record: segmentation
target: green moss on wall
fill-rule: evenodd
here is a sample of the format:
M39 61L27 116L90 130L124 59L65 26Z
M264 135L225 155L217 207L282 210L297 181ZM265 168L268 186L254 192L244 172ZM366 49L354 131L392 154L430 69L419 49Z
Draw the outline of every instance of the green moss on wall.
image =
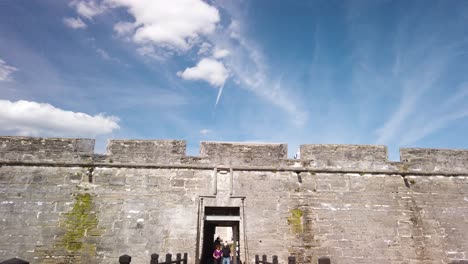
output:
M294 209L289 211L291 213L287 220L288 221L288 225L290 225L292 233L297 234L301 234L303 231L302 216L303 218L304 212L300 209Z
M66 231L63 237L62 244L69 252L80 252L88 254L94 254L95 246L84 242L84 238L90 234L95 235L99 233L97 228L98 220L96 214L92 211L93 205L92 197L89 193L75 195L75 203L72 210L64 215L63 226L65 227ZM91 250L92 252L87 252Z
M61 263L73 264L86 263L95 263L94 257L96 256L96 240L91 237L102 236L105 230L98 227L98 216L93 210L95 206L93 200L93 196L88 193L80 193L72 195L75 201L71 210L61 215L58 227L61 232L55 232L58 236L54 245L41 245L36 247L35 255L39 257L38 263L42 264Z

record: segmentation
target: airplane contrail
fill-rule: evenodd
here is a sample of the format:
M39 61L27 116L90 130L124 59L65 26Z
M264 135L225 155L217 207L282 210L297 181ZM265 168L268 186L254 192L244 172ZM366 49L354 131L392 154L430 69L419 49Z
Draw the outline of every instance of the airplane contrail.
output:
M222 85L219 90L216 101L215 105L216 107L218 103L222 93L224 86L225 85Z

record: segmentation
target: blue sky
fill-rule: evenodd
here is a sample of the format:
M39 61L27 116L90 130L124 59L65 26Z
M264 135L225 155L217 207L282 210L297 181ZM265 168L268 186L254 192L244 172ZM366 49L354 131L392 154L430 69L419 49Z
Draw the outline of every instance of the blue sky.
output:
M29 1L1 0L0 5L0 135L11 135L97 138L97 151L104 152L108 138L161 139L187 139L188 154L197 156L199 141L284 142L289 144L289 156L293 155L300 144L380 144L389 146L390 160L398 160L398 147L455 148L468 150L468 1L442 1L288 1L258 0L254 1L148 0L84 0L62 1L49 0Z

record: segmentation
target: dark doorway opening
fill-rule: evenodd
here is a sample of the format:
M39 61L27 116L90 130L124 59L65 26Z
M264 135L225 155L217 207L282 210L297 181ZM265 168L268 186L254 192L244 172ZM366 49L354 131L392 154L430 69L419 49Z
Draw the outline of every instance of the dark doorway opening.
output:
M240 216L240 208L238 207L205 207L205 216Z
M232 264L240 264L240 247L239 243L240 239L240 207L205 207L204 213L203 230L203 235L202 252L200 262L200 264L213 264L213 259L212 255L215 248L215 235L220 235L223 241L228 241L231 245L231 251L233 258ZM233 237L222 237L227 235L225 234L218 234L216 230L227 230Z

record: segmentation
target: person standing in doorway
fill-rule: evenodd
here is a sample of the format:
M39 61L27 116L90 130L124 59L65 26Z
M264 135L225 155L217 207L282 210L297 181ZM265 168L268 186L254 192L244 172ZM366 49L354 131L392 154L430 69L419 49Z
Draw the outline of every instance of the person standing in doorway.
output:
M222 260L222 264L230 264L232 259L231 250L226 241L222 250L222 256L223 256Z
M221 245L217 245L216 244L215 249L213 253L213 264L223 264L221 263L222 257L222 255L223 253L221 249Z
M215 241L214 240L215 246L220 245L221 246L222 239L218 236L217 237Z

